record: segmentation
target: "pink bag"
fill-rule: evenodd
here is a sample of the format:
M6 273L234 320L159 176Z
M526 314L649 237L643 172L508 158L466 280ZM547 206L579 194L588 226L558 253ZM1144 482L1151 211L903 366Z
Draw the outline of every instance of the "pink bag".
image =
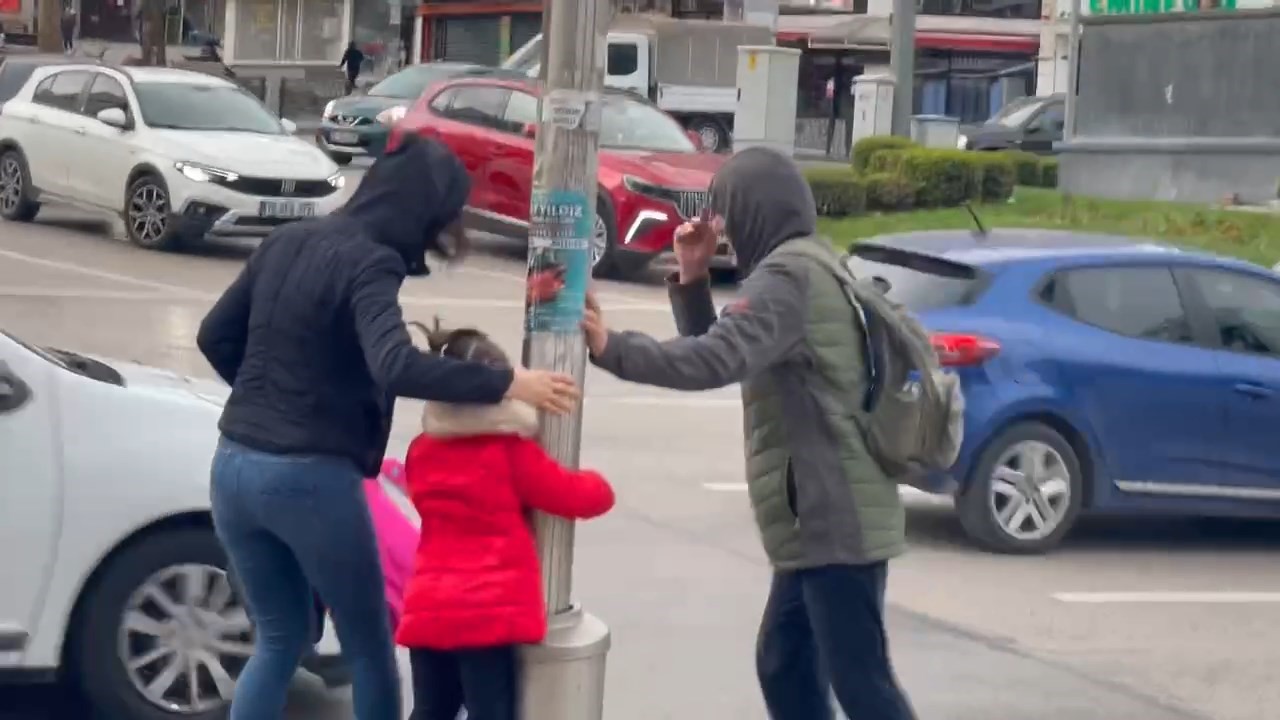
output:
M376 534L385 584L389 615L393 632L398 625L403 608L404 591L413 571L413 564L419 537L418 525L407 495L403 463L388 457L383 463L378 477L366 479L364 485L367 503Z

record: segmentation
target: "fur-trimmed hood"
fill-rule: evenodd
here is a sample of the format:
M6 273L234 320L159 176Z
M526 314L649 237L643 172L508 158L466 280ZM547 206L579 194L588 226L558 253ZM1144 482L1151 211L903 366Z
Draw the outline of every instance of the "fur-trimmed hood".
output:
M538 420L536 411L530 406L518 401L506 400L496 405L475 405L426 402L423 416L423 434L438 438L451 438L484 435L519 435L523 437L531 437L537 434Z

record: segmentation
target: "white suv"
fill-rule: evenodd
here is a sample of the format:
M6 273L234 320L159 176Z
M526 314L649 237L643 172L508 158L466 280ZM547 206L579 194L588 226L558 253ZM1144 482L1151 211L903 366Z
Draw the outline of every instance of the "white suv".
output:
M200 73L168 68L62 64L37 69L17 94L0 107L0 218L19 221L33 220L43 202L59 201L121 217L129 240L148 249L175 249L185 240L213 235L236 236L264 235L277 225L293 220L326 214L341 204L344 179L335 163L314 145L293 135L293 123L276 118L258 99L228 81Z

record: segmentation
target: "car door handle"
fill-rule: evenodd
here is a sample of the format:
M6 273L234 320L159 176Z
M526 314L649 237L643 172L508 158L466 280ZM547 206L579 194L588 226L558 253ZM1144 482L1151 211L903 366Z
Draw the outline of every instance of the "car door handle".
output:
M74 132L79 135L83 135L86 134L86 129L82 127L78 127L74 129Z
M1246 382L1241 382L1234 385L1234 390L1238 393L1254 399L1265 399L1273 397L1276 393L1273 389L1259 384Z

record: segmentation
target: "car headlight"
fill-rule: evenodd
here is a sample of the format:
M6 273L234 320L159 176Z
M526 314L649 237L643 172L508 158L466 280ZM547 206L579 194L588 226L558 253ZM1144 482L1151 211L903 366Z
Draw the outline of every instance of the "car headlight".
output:
M378 123L389 126L394 125L404 118L407 112L407 107L402 105L396 105L385 109L377 114L375 118Z
M334 174L327 178L327 182L333 187L337 189L342 189L346 183L346 177L340 172Z
M322 114L322 118L327 119L333 117L335 109L336 100L330 100L324 107Z
M221 181L230 182L237 180L240 176L236 173L192 162L179 161L175 163L175 168L190 180L197 182Z
M957 149L964 150L968 149L968 144L969 140L966 135L960 134L957 140Z
M625 187L633 192L651 197L663 199L669 199L670 192L662 187L635 177L627 175L623 179Z

